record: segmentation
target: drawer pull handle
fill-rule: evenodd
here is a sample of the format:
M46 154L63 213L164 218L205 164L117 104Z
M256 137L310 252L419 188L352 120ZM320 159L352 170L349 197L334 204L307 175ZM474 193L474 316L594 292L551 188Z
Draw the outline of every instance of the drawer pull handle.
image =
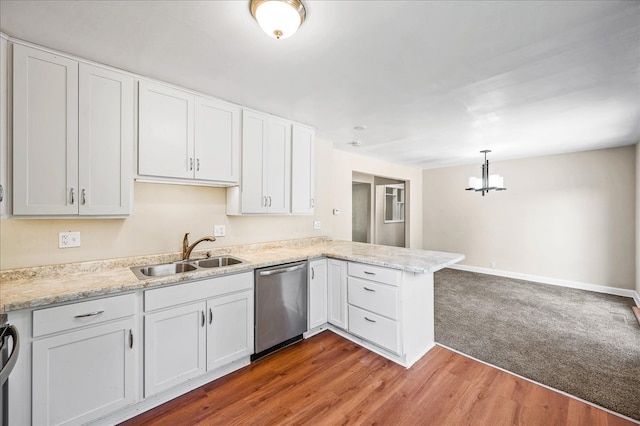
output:
M376 323L376 321L368 318L368 317L365 316L364 318L369 322Z
M375 289L371 289L366 287L362 287L364 288L364 290L371 292L375 292Z
M365 274L370 275L376 275L374 272L364 271Z
M76 315L75 318L80 318L96 316L100 314L104 313L104 310L97 310L99 311L95 311L88 313Z
M129 339L129 346L132 350L133 346L133 338L134 340L132 331L130 328Z
M205 314L204 310L202 311L201 312L202 316L201 314L202 321L201 326L204 327L205 323Z
M209 308L209 324L212 324L213 319L213 315L212 310L213 309Z
M312 280L316 278L315 277L314 269L312 266L311 270L312 274Z

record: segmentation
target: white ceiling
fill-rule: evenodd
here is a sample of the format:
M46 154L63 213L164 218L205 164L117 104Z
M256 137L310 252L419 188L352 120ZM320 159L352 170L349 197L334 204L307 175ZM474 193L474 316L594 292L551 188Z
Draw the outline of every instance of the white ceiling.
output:
M480 149L493 149L492 160L630 145L640 141L640 1L304 1L308 17L294 37L278 41L265 35L249 13L249 0L211 1L0 1L0 29L7 35L182 86L250 107L315 126L319 137L334 142L335 147L421 168L480 163ZM359 149L347 144L354 139L363 141ZM356 125L369 126L364 132L352 129Z

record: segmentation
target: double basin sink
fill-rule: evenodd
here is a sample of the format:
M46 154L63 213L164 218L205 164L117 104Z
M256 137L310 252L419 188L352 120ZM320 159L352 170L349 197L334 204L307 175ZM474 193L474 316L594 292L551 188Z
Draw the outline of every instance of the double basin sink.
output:
M135 266L130 268L137 278L142 279L147 279L151 277L168 276L182 273L195 271L201 269L208 269L236 265L244 262L240 259L229 256L221 256L195 260L189 260L145 266Z

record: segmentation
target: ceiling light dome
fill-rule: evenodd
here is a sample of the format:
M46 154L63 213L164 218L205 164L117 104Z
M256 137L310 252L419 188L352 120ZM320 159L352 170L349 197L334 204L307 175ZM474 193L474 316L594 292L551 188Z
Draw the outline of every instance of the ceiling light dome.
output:
M304 6L300 0L251 0L250 5L251 13L265 33L274 38L279 39L284 39L289 37L294 34L305 19L306 13Z

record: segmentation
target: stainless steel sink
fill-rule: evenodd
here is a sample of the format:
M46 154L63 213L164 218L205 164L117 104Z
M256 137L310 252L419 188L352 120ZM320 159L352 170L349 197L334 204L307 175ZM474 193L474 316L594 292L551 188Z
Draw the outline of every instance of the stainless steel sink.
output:
M224 256L222 257L218 257L205 259L196 261L195 263L198 267L205 268L214 268L233 265L238 264L243 262L239 259L228 256Z
M243 260L228 256L219 257L188 261L180 261L168 263L145 266L135 266L130 268L135 275L140 279L147 279L151 277L167 276L204 269L216 268L234 265L243 263Z

